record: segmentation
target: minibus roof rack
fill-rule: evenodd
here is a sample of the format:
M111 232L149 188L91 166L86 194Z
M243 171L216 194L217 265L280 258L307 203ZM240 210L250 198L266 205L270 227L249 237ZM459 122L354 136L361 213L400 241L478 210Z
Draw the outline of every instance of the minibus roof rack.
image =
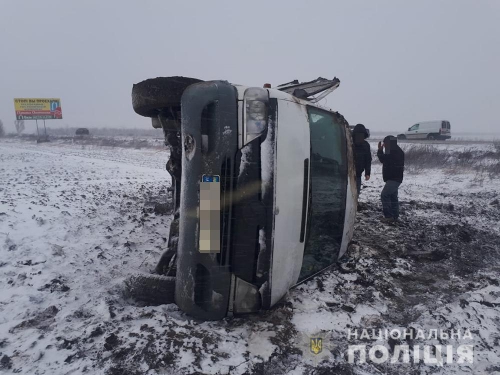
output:
M320 77L312 81L301 83L297 80L277 86L276 89L283 91L296 97L302 99L315 103L327 96L337 88L340 84L340 80L336 77L332 79L327 79Z

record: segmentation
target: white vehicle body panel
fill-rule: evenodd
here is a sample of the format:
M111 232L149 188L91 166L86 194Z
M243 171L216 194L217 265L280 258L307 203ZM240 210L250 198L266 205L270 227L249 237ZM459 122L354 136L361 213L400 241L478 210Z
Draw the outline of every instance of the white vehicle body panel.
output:
M303 264L306 241L300 242L300 236L302 220L304 185L304 160L309 158L307 182L307 194L309 198L311 186L311 139L309 118L307 108L309 106L321 109L330 112L335 112L330 108L312 103L276 89L268 89L270 99L277 99L278 105L276 124L276 139L274 155L275 160L274 181L275 186L273 240L269 280L270 288L271 305L275 304L284 297L290 288L298 282ZM357 202L357 192L355 178L354 162L351 148L352 140L349 128L345 128L347 146L348 174L347 178L344 225L341 244L338 255L339 258L344 255L353 236ZM239 110L238 119L240 132L244 130L243 101L245 91L250 87L238 85L234 85L238 92ZM303 237L307 240L307 232L310 218L307 214ZM309 212L310 199L306 204L306 212ZM241 143L242 134L239 137Z
M271 283L271 303L275 304L285 295L289 288L297 282L301 269L305 242L300 243L300 235L302 215L302 199L304 186L304 160L309 158L310 150L310 137L306 107L293 101L279 100L276 143L276 173L275 178L276 190L276 201L274 233L274 248L272 260Z
M351 132L346 130L346 132L348 155L348 179L346 201L346 208L342 241L342 243L339 254L339 258L345 254L352 239L354 232L354 227L356 216L358 197L355 176L355 169L353 155L349 150L352 150L352 145Z

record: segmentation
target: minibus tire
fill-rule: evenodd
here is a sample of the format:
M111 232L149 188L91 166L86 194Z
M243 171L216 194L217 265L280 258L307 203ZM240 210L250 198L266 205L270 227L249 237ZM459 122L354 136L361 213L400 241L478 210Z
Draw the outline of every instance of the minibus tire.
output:
M191 85L202 81L198 79L186 77L158 77L143 81L133 85L132 92L132 103L134 111L141 116L150 117L156 117L161 109L171 107L180 107L180 103L182 95L185 89Z
M427 140L429 140L433 141L437 139L435 135L431 134L430 133L427 137Z
M145 302L148 305L155 305L170 304L175 302L175 277L164 276L155 274L136 274L129 277L125 280L125 286L127 295L137 301Z
M397 135L397 139L404 140L406 140L406 135L402 134L398 134L400 135Z

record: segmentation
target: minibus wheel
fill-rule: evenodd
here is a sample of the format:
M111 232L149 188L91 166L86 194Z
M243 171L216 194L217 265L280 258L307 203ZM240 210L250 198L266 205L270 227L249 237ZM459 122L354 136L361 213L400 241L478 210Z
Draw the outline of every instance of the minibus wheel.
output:
M175 302L175 277L152 274L138 274L130 276L126 279L125 284L126 295L137 301L143 302L149 305L155 305L170 304Z
M162 109L172 107L180 107L180 103L182 95L185 89L191 85L202 81L198 79L186 77L158 77L143 81L133 85L132 94L132 103L134 111L141 116L150 117L156 117Z

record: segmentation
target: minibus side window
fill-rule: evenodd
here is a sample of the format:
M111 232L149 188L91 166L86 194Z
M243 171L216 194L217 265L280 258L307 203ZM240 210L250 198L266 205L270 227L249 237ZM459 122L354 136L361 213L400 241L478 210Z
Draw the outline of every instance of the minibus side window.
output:
M310 186L311 191L310 198L310 213L303 262L299 282L334 263L337 259L342 240L344 225L346 196L347 192L347 171L346 138L344 125L337 122L331 113L312 107L308 107L311 149Z

